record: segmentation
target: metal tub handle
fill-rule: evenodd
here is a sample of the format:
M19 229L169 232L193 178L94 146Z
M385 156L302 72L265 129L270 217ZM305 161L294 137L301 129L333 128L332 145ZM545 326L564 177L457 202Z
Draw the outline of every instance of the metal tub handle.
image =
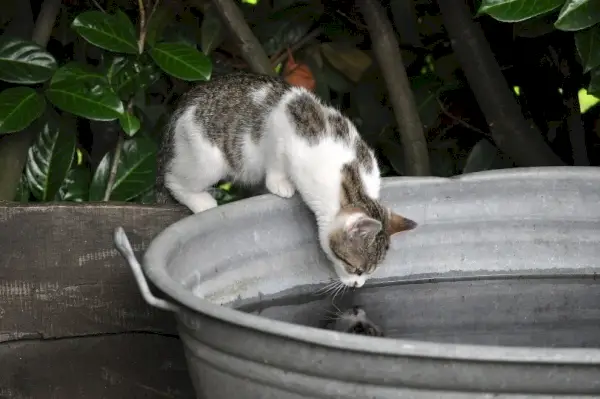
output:
M122 226L120 226L115 229L113 237L114 243L117 249L125 259L129 265L133 273L139 289L144 299L149 305L166 311L179 312L179 308L165 300L156 297L152 294L141 266L135 255L129 240Z

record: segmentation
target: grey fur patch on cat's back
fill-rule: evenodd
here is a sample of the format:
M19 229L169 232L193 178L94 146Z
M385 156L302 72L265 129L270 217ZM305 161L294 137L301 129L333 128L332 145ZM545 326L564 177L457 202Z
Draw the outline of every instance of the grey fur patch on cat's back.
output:
M295 97L287 104L286 111L289 117L290 121L294 126L297 133L308 141L312 145L317 144L326 132L326 120L323 106L316 101L309 93L302 93Z
M367 145L362 139L359 138L355 140L354 144L357 156L358 161L365 169L369 173L373 171L373 166L374 158Z
M242 145L244 141L244 135L249 134L253 142L257 143L261 139L269 112L281 99L290 88L288 84L280 78L263 75L243 73L236 73L218 77L208 82L196 86L183 97L178 108L188 109L195 106L194 115L195 122L203 128L205 137L216 146L222 150L232 169L239 170L242 166ZM264 97L258 101L252 95L264 89Z
M340 140L346 142L348 142L350 138L350 134L349 123L348 119L343 116L336 111L332 113L327 118L331 133L336 140Z

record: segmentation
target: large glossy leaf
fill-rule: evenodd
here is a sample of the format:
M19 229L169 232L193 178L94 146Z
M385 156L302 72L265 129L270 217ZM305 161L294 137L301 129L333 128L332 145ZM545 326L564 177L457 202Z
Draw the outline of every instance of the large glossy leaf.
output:
M128 201L145 192L153 186L156 174L156 145L149 139L142 135L138 135L132 139L125 141L120 156L115 180L109 200L120 201ZM102 201L108 183L113 154L113 151L104 156L95 173L90 188L90 201Z
M13 83L24 84L32 84L44 82L49 79L57 68L57 64L53 56L35 43L19 39L4 38L0 37L0 80Z
M209 54L222 43L225 37L225 30L221 20L214 6L209 6L204 14L204 18L201 27L201 48L205 55Z
M73 161L76 143L76 132L74 127L66 124L51 113L49 113L47 120L44 122L36 139L29 149L25 169L29 187L33 195L40 201L49 201L53 199L61 186Z
M70 83L78 81L84 81L101 84L107 82L107 78L86 64L81 64L77 62L70 62L57 70L52 77L50 85L51 86L64 81Z
M278 53L302 39L307 34L311 27L318 19L322 13L322 9L316 3L298 2L289 7L276 11L270 15L266 21L257 24L254 30L268 55Z
M595 26L575 33L576 46L583 63L585 72L587 72L600 65L600 25L595 25Z
M497 20L504 22L520 22L557 9L564 3L564 0L483 0L478 10L477 14L487 14Z
M46 104L44 97L31 88L27 87L13 87L0 92L0 134L7 133L11 133L23 130L28 126L42 114L45 108Z
M566 31L574 31L584 29L590 27L600 21L600 1L596 0L567 0L561 10L558 18L554 25L558 29Z
M82 202L88 200L91 180L92 176L89 167L81 165L70 168L62 185L55 196L55 200L60 201L65 201Z
M148 56L144 55L138 59L131 57L116 56L112 60L109 66L107 76L112 88L123 100L127 100L137 92L143 91L159 79L161 75L161 71L157 68Z
M212 72L212 64L209 58L194 47L183 43L159 43L150 50L150 55L159 67L168 74L177 78L188 81L209 80Z
M54 105L63 110L82 117L94 120L108 121L117 119L124 111L124 106L120 99L108 85L86 80L64 80L50 86L46 92L46 96Z
M76 17L72 24L73 29L86 40L90 43L106 50L117 52L133 54L138 53L138 46L134 27L128 17L122 13L114 15L107 14L99 11L86 11Z

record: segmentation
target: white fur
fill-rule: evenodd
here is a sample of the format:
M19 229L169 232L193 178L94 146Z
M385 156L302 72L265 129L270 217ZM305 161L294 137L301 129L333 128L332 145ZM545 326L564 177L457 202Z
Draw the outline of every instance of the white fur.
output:
M345 221L336 220L340 205L341 170L343 165L356 159L356 153L351 142L347 144L327 135L318 145L309 145L305 138L298 135L286 112L286 105L299 95L308 93L319 103L318 99L303 88L292 88L281 100L269 114L266 128L258 145L253 143L248 134L243 146L243 172L234 174L221 151L203 136L203 127L196 124L193 117L194 107L190 108L175 122L174 155L169 172L165 177L165 185L173 194L175 198L196 213L217 206L216 202L206 190L219 180L229 176L239 183L256 184L263 180L270 193L286 198L291 197L297 189L307 205L315 214L319 230L320 244L329 259L333 262L336 273L345 285L361 287L367 277L348 274L333 254L328 243L328 233ZM360 172L367 194L375 199L379 198L380 184L380 171L373 155L373 167L370 173L361 166ZM264 100L270 89L266 86L249 93L250 100L259 103ZM352 138L358 138L359 134L351 123L350 134ZM333 108L323 105L325 112L340 113Z

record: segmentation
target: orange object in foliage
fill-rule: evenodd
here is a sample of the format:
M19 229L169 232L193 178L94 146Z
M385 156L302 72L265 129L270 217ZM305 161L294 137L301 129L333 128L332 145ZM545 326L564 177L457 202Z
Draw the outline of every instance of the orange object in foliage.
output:
M284 66L283 71L284 80L290 84L295 86L302 87L310 91L314 91L316 84L314 77L308 65L302 63L300 64L296 63L289 48L288 51L288 60Z

